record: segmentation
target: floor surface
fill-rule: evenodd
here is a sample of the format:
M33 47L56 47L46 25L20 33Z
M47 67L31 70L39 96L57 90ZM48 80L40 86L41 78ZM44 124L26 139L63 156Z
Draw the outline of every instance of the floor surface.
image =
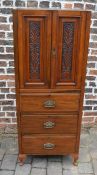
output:
M18 147L17 138L16 134L14 138L14 136L7 135L9 134L0 137L0 175L97 175L97 127L94 128L86 129L82 131L81 136L80 146L79 161L78 166L76 166L72 165L72 161L70 156L28 156L23 166L20 166L18 160Z

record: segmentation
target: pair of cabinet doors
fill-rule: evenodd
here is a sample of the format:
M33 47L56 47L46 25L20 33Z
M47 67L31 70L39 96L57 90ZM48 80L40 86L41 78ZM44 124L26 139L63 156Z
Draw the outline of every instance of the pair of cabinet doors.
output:
M60 10L56 11L46 10L24 10L18 11L14 13L17 15L17 35L18 42L17 42L19 62L19 74L20 88L23 89L25 88L30 89L70 89L74 90L79 89L80 91L81 85L81 81L82 73L84 69L84 63L86 63L85 52L85 46L87 48L86 38L87 36L86 32L87 30L88 12L74 11L64 11Z

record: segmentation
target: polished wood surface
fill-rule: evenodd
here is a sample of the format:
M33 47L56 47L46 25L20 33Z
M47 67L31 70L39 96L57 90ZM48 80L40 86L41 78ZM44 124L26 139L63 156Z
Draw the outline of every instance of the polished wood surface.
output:
M52 87L57 88L65 89L67 88L72 89L76 89L81 87L81 70L83 58L83 54L84 50L80 49L82 43L84 43L85 31L85 21L86 20L82 19L82 24L80 19L84 17L80 14L80 15L75 12L67 13L63 11L56 11L53 16L53 37L54 39L52 43L53 43L53 45L52 47L56 48L56 53L57 51L56 57L53 58L52 63L53 61L52 68ZM72 56L71 69L69 73L69 71L65 71L64 74L65 79L61 77L62 73L62 53L63 55L62 48L64 47L62 41L63 41L64 33L63 27L64 23L69 23L74 25L73 34L73 36L69 36L72 34L68 32L67 36L68 40L67 50L69 50L70 44L72 44ZM68 56L70 56L67 51L67 53L65 53L65 59L68 59ZM70 43L69 41L69 37L74 37L73 38L73 40L71 41L72 38L70 38ZM71 25L70 28L72 27ZM66 36L66 31L65 34ZM69 62L70 64L70 59ZM70 78L69 76L70 73ZM54 71L55 69L55 73ZM73 15L75 16L72 16Z
M32 11L23 11L19 10L18 13L18 35L20 41L22 41L18 43L19 53L19 69L20 75L19 73L20 79L20 88L39 88L37 89L44 88L49 88L50 76L50 59L51 39L51 13L48 11L36 11L38 12ZM33 58L35 63L32 68L36 68L36 74L34 71L33 75L33 78L30 77L30 68L31 62L30 57L32 57ZM32 28L34 23L36 24L34 31L33 29L33 34L29 31L32 30L30 24L32 24ZM37 55L35 48L35 45L32 43L35 42L37 48L36 49L40 51L39 52ZM31 43L30 44L30 36L33 42ZM34 53L31 52L31 48L32 48ZM39 64L40 64L40 68L36 65ZM37 77L37 74L39 74L39 77ZM37 25L40 24L40 26ZM40 34L40 38L39 36ZM37 57L37 61L36 59Z
M20 10L13 10L14 32L14 38L15 66L16 88L16 100L17 108L18 128L19 150L19 159L22 165L27 154L46 155L62 155L71 154L73 158L73 164L77 166L77 162L79 151L80 133L81 127L82 113L84 92L84 88L86 69L87 58L89 38L90 24L91 13L88 11L83 11L53 10L31 10L24 9Z
M60 113L68 111L68 112L71 111L78 111L79 109L79 101L80 95L78 94L69 94L71 93L63 94L37 94L39 93L35 94L31 95L32 94L26 95L21 95L20 99L21 103L20 105L21 111L27 112L25 111L32 112L38 112L36 113L44 112L48 113L50 112L54 113L52 112L60 112ZM46 101L47 102L50 103L48 102L54 103L54 105L50 106L45 105Z
M76 115L62 115L58 114L60 115L22 115L21 118L21 130L22 134L30 134L34 133L38 134L41 133L39 134L44 134L51 133L49 134L55 133L53 134L57 133L56 134L60 133L65 134L76 134L77 132L77 128L78 116ZM68 129L69 127L69 131Z
M71 153L75 151L76 140L76 136L72 136L58 135L48 135L44 134L46 135L37 135L39 136L34 135L30 136L26 136L26 135L22 137L22 152L25 153L30 154L28 153L33 154L37 154L35 155L39 154L42 155L40 154L47 155L57 155L55 154L59 155L67 153ZM50 146L46 146L43 144L51 144L51 148Z

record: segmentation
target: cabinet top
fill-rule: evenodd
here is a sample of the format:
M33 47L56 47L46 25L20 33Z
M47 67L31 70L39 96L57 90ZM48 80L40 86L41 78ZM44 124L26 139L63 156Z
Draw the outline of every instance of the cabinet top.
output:
M72 11L85 12L92 12L89 10L85 10L77 8L72 9L68 8L64 9L66 8L56 8L58 7L54 8L21 8L17 7L19 8L13 9L14 12L14 10L19 11L17 10L21 11L24 10L22 11L26 10L24 11L28 10L26 11L30 10L34 10L39 11L39 10L44 11L44 10L51 11Z

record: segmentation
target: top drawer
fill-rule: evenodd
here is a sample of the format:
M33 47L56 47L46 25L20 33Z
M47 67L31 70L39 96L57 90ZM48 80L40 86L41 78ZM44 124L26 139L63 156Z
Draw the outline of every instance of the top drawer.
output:
M78 111L79 109L79 104L80 94L74 93L73 94L67 93L55 94L57 93L50 94L46 94L48 93L42 94L38 93L36 94L29 94L21 95L20 98L20 108L22 112L47 112L51 113L56 112L61 112Z

